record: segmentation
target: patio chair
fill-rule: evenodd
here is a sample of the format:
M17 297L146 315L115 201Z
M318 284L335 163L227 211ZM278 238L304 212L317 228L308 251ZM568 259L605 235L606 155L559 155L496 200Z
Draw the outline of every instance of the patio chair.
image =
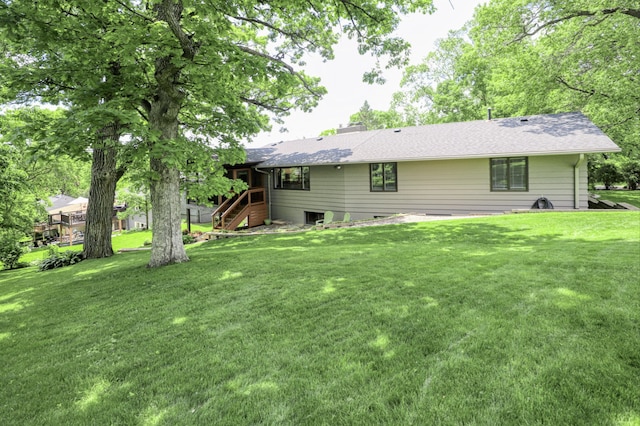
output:
M318 226L322 225L323 227L333 222L334 213L331 211L326 211L324 214L324 218L315 222L316 226Z

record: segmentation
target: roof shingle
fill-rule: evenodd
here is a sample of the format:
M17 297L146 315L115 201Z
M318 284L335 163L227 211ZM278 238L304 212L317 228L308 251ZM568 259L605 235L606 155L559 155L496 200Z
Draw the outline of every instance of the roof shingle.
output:
M260 167L276 167L349 163L368 163L373 162L435 160L523 155L529 156L578 153L617 152L621 149L582 113L564 113L558 114L441 124L340 134L312 139L301 139L271 144L261 148L247 150L247 162L261 163Z

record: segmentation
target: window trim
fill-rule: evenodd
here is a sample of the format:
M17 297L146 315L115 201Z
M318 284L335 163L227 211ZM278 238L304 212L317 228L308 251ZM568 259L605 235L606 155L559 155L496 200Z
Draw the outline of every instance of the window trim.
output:
M379 162L377 163L369 163L370 185L370 192L380 193L387 192L398 192L398 162ZM386 189L386 177L384 172L385 166L389 164L394 165L395 177L395 189ZM381 165L382 169L382 189L374 189L373 182L373 165Z
M277 190L295 190L310 191L310 170L311 170L310 166L293 166L289 167L278 167L273 169L273 188ZM281 174L283 169L300 169L300 175L302 179L302 188L290 188L282 187ZM308 185L305 188L305 178L304 180L305 173L304 169L307 169L306 173Z
M515 157L500 157L490 158L490 163L489 167L490 171L490 192L529 192L529 157L525 156L517 156ZM517 160L518 161L524 160L525 164L524 171L524 180L525 188L512 188L511 179L511 164ZM498 188L494 187L494 160L506 160L507 171L506 169L507 187L505 188Z

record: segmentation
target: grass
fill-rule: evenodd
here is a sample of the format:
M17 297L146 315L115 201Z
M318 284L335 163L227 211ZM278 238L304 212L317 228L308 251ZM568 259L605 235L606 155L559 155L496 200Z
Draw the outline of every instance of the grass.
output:
M112 236L112 247L115 252L124 248L133 248L142 247L145 241L151 241L152 237L152 234L150 230L143 231L127 232L119 234L114 233ZM20 261L28 263L46 258L50 255L49 254L47 246L34 249L20 258ZM83 244L79 244L68 247L60 247L60 252L71 250L76 251L83 251Z
M565 424L640 425L640 264L640 213L619 211L518 215L217 240L188 247L191 262L153 270L145 269L149 252L128 253L47 272L35 272L34 268L0 272L0 416L4 424L234 425L239 424Z
M112 247L115 252L124 248L135 248L142 247L145 241L151 241L152 237L152 233L149 229L144 231L139 231L119 233L112 234ZM41 260L49 256L47 247L43 247L35 249L24 255L20 259L21 262L28 263ZM212 229L212 223L194 224L193 222L191 225L192 232L210 232ZM63 252L68 250L83 251L83 244L78 244L73 246L61 247L59 251ZM183 223L182 229L186 229L186 223Z
M191 231L194 232L211 232L212 230L212 224L213 223L210 222L206 223L200 223L202 224L192 223L191 226ZM183 223L182 227L184 231L185 230L187 229L186 223Z
M640 207L640 190L631 191L627 190L598 190L593 193L600 195L601 199L603 199L618 203L625 202L623 203L628 203L637 207Z

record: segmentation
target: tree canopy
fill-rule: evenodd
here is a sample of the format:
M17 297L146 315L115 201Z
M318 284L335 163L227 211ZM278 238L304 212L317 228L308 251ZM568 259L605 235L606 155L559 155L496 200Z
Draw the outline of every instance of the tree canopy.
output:
M369 130L398 127L403 127L405 124L401 115L391 108L387 111L372 110L369 104L365 99L364 104L357 113L350 116L350 123L362 123Z
M640 68L640 44L636 42L640 26L640 9L635 1L629 0L561 0L550 2L543 0L492 0L476 9L474 18L461 29L450 32L446 38L440 39L420 63L406 66L400 90L395 94L390 108L409 125L485 119L488 107L492 109L494 117L500 117L573 111L583 111L621 147L626 158L640 158L640 82L637 75Z
M392 35L403 13L432 11L431 0L408 1L338 0L330 3L314 0L302 2L280 1L252 1L212 3L193 0L157 0L142 2L131 0L96 2L92 0L30 2L25 0L0 2L0 19L3 42L11 48L0 65L0 70L12 83L3 87L2 94L8 99L60 101L68 104L92 124L91 131L104 147L118 140L119 133L133 125L140 116L146 125L139 132L149 159L154 230L150 267L188 260L181 239L179 194L181 171L194 157L215 156L231 163L244 161L239 142L269 127L269 118L284 116L294 109L310 110L325 92L318 79L301 72L305 54L314 53L328 60L333 57L333 47L343 35L357 40L359 53L388 58L363 77L369 82L379 81L383 66L401 66L406 64L408 43Z
M640 83L637 78L640 67L640 46L637 42L637 35L640 28L640 8L635 0L563 0L550 3L541 0L529 1L492 0L489 4L476 10L476 23L471 31L472 40L481 48L485 56L494 55L500 58L492 85L501 96L496 99L498 107L501 99L507 100L510 95L512 103L504 103L509 108L534 104L536 110L550 111L574 109L583 111L621 146L625 155L637 156L640 124Z
M35 108L6 109L0 113L0 200L0 262L4 263L4 268L11 268L17 265L18 258L22 253L22 248L17 243L32 232L34 223L44 220L46 216L47 197L52 194L64 194L76 197L87 194L89 181L89 166L86 160L71 157L67 155L42 149L55 131L55 125L63 115L64 111Z

